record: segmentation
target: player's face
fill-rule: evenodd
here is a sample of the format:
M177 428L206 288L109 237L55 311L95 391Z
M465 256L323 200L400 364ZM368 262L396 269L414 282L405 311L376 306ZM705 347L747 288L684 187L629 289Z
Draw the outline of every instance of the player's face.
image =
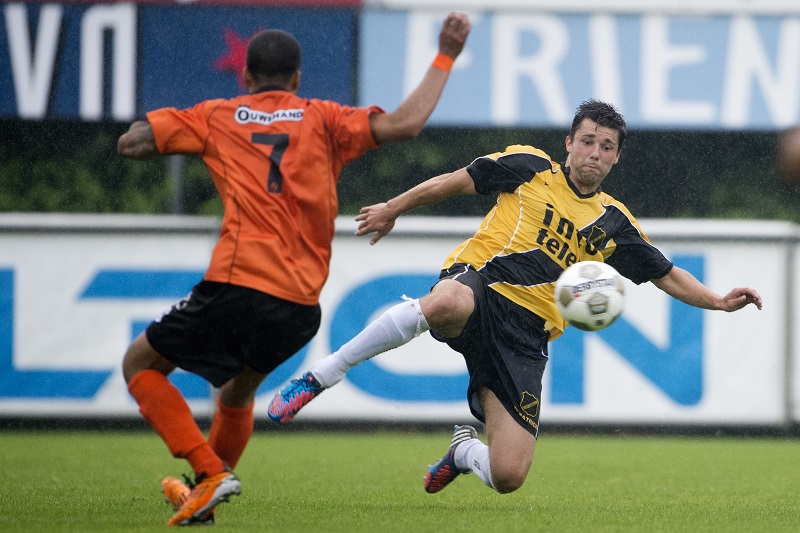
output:
M613 129L599 125L591 119L584 119L576 131L574 137L567 136L566 141L566 148L569 154L568 163L570 170L570 179L582 193L588 193L594 191L600 184L610 171L613 165L617 163L619 156L618 132Z

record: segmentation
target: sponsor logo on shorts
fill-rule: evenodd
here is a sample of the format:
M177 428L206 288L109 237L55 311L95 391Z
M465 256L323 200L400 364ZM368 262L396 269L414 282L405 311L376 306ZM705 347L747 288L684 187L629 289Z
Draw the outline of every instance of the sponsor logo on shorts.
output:
M172 312L179 312L184 310L188 306L191 296L191 292L188 295L184 297L167 310L162 313L159 317L155 319L155 322L161 322L163 318Z
M516 409L521 418L527 423L533 427L538 431L538 425L537 420L539 413L540 400L534 395L526 391L523 391L519 406Z

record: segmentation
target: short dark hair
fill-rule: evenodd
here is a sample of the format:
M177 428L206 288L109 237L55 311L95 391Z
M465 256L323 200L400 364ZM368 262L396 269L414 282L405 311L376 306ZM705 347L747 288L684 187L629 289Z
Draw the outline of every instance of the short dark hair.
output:
M627 129L625 120L621 113L611 104L597 100L592 99L582 102L579 106L573 120L570 132L570 137L574 138L578 128L583 120L589 118L600 126L611 128L618 132L618 150L621 150L626 134Z
M290 76L300 69L301 61L301 50L299 44L293 35L288 32L277 29L267 29L259 32L252 38L248 46L246 58L246 66L251 75L257 78L270 78Z

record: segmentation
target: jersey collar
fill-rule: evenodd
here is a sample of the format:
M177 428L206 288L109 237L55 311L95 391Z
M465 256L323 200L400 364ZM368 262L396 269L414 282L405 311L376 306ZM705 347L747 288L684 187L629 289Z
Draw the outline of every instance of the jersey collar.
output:
M288 90L284 87L276 85L266 85L259 88L252 93L250 94L255 94L263 92L272 91L286 91Z
M569 178L570 171L570 167L562 166L563 170L566 181L568 185L575 194L580 198L589 198L602 191L600 185L594 191L587 194L582 193L578 190L574 184Z

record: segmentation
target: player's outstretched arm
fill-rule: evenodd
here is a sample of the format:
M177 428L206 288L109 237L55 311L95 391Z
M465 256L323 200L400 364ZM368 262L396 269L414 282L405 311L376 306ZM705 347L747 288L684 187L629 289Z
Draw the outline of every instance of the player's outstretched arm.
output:
M134 159L143 160L159 154L156 143L155 137L151 126L149 122L140 120L132 123L127 132L121 135L118 141L117 149L120 155Z
M441 64L438 59L428 70L418 86L400 105L396 110L390 113L373 113L370 117L370 124L374 139L379 143L398 142L416 137L423 128L439 100L449 75L449 68L464 48L471 26L468 16L463 12L451 12L444 21L439 38L439 54L446 56L445 64Z
M464 167L451 173L437 176L419 184L387 202L361 208L360 213L355 219L360 223L355 234L359 236L374 233L369 243L373 245L393 229L397 217L406 212L418 207L435 204L455 195L476 194L473 180Z
M762 309L762 301L758 292L750 288L735 288L722 297L704 285L687 271L676 266L663 278L651 280L657 287L678 300L693 306L705 309L718 310L729 312L737 311L749 304L755 305L758 309Z

